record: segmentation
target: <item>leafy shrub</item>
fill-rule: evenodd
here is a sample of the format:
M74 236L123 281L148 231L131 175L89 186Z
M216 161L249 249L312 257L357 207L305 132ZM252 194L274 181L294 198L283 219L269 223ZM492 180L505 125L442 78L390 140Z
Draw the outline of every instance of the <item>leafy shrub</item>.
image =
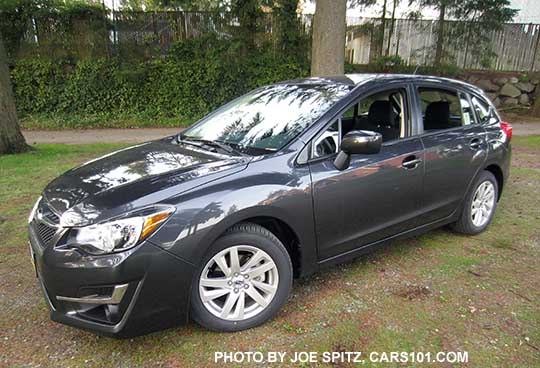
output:
M137 63L123 63L114 59L82 60L74 64L67 62L53 62L38 60L22 60L17 62L12 71L17 106L21 116L47 113L80 116L99 115L111 118L129 115L143 116L147 119L160 119L177 118L188 123L193 122L224 103L256 87L276 81L308 76L308 64L277 56L268 51L255 51L247 58L238 58L227 50L229 40L219 40L215 35L190 40L174 46L166 58Z
M62 0L0 0L0 29L9 59L14 60L27 57L57 60L63 58L86 59L98 56L106 56L108 52L110 22L102 6L82 0L71 0L67 2ZM40 42L30 41L35 38Z
M19 113L23 114L38 112L54 112L59 104L63 89L65 75L62 64L39 60L24 60L17 63L11 74L14 86L15 97Z
M400 56L396 55L389 56L382 56L375 60L372 66L374 69L374 71L381 72L388 72L402 69L402 67L406 66L404 60Z

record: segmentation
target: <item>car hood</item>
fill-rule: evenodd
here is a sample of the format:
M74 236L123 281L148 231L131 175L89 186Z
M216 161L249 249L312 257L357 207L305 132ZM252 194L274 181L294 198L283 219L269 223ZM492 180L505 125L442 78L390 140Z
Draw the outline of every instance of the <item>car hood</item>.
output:
M51 182L44 190L43 196L53 211L62 216L62 225L67 226L83 226L116 216L139 208L158 203L206 183L245 168L249 160L245 157L220 155L193 147L175 144L173 136L165 139L134 146L111 153L81 165L68 171Z

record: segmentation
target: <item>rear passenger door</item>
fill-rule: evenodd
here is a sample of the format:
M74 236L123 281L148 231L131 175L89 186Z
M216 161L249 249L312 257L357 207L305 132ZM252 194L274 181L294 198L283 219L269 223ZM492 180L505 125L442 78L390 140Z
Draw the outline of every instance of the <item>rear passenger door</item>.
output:
M425 171L421 209L420 224L424 224L450 217L460 204L466 193L471 182L487 158L487 143L485 130L482 125L477 123L468 93L458 88L442 87L437 84L417 84L415 89L418 109L421 113L419 124L419 130L425 151Z

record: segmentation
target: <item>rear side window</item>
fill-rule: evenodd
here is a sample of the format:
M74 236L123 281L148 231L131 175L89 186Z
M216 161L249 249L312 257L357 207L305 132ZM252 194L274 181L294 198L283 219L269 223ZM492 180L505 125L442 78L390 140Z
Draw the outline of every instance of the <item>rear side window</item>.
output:
M468 95L465 94L461 92L458 93L459 97L461 109L461 113L463 118L462 122L463 124L461 125L466 125L475 124L476 122L473 109L469 100Z
M492 106L485 101L475 96L473 96L471 100L474 109L477 115L479 122L483 124L494 124L499 120Z
M431 131L449 129L475 123L473 108L471 108L467 95L456 91L433 88L418 88L421 104L423 119L424 131Z

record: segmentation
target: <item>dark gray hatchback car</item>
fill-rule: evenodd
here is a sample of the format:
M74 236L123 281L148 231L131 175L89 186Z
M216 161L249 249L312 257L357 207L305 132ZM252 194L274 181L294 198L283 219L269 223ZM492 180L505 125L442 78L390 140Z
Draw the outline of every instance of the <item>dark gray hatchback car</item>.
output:
M390 75L351 75L289 81L259 88L223 106L178 135L120 150L72 169L48 184L29 217L29 236L36 273L55 321L113 336L131 336L183 323L191 317L209 330L234 331L257 326L275 315L288 297L294 277L305 276L325 266L353 258L390 240L449 224L458 232L474 235L488 227L509 172L511 127L501 119L481 89L461 82L433 77Z

